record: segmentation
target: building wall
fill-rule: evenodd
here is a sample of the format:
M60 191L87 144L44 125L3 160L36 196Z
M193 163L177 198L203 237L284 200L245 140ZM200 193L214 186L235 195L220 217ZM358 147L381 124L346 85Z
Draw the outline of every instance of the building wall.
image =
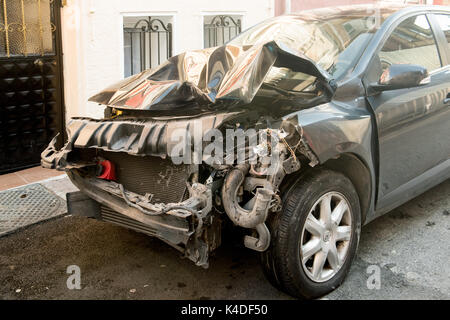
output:
M281 15L285 13L290 10L290 12L297 12L303 10L318 8L334 6L338 6L358 4L368 4L380 2L379 0L275 0L275 15ZM433 4L433 0L410 0L407 2L412 3ZM399 2L404 3L406 0L384 0L384 2ZM435 3L440 1L441 2L450 1L448 0L434 0Z
M290 12L295 12L303 10L318 8L325 7L343 5L360 4L373 3L377 0L319 0L321 1L313 0L294 0L290 1L282 0L276 0L275 8L275 14L280 15L284 14L290 7Z
M103 108L86 101L89 97L113 83L124 77L123 16L172 16L173 28L173 55L188 50L203 48L204 43L203 32L203 20L205 15L225 13L235 15L242 15L242 27L245 29L265 19L274 15L273 0L188 0L160 0L68 0L62 11L65 94L66 120L76 116L103 117Z

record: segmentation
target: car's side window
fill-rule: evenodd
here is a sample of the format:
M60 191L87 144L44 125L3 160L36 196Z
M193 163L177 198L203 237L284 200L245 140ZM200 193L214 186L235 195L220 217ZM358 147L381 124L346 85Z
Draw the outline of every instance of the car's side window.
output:
M427 18L425 15L418 15L406 19L393 31L384 45L379 54L383 71L393 64L413 64L420 65L427 68L429 72L440 68L441 64L437 47L433 33Z
M447 40L448 46L447 50L450 50L450 15L444 14L436 14L435 16Z

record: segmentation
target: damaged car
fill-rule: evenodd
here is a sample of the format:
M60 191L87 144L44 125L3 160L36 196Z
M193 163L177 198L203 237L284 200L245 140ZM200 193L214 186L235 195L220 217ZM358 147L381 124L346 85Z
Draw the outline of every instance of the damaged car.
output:
M263 272L273 285L291 295L302 298L317 298L338 287L343 281L356 254L362 226L450 177L450 70L449 31L450 9L442 7L405 7L392 4L388 9L366 5L319 9L273 18L252 27L223 46L184 53L170 58L162 65L125 79L90 98L106 110L104 119L74 118L67 124L66 144L57 149L57 137L42 154L43 167L65 171L80 192L68 194L68 213L97 219L132 229L160 239L179 251L198 266L208 268L211 254L222 244L224 231L231 229L242 236L241 243L250 250L259 252Z

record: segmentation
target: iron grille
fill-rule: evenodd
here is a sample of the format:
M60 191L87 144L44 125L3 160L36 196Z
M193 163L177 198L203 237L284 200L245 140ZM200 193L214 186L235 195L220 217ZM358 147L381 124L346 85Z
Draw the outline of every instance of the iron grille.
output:
M238 35L242 32L241 18L225 15L219 15L213 17L210 23L205 23L204 28L204 47L207 48L220 46L224 44Z
M172 56L172 23L165 24L161 19L149 17L148 18L139 20L133 27L124 27L125 53L125 76L131 76L147 69L155 67L159 65L168 58Z
M1 0L0 7L0 57L41 56L55 54L56 40L55 34L56 30L54 4L56 0Z

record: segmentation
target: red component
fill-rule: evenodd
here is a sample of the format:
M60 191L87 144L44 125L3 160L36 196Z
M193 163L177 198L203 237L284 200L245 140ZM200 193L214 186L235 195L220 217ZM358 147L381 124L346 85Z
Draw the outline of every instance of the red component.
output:
M116 177L115 164L108 160L103 160L105 161L101 161L100 164L102 167L102 174L97 178L111 181L115 181L116 179Z

